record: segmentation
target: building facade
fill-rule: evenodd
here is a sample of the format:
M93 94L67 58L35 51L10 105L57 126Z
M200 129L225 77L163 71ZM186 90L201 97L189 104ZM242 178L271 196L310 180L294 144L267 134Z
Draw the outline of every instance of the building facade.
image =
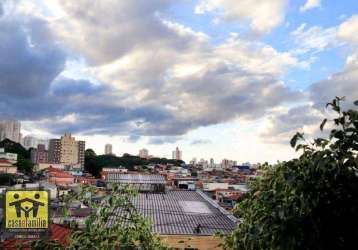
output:
M172 152L172 159L177 160L182 160L182 150L181 152L177 146L176 149L176 150Z
M83 170L84 167L85 159L85 141L78 141L78 162Z
M49 150L48 157L50 163L59 164L69 165L70 166L79 165L83 168L84 167L85 153L85 141L76 141L74 137L73 137L68 133L64 133L66 134L60 138L62 139L51 139L49 142Z
M139 150L139 157L142 158L147 159L149 156L149 151L147 149L143 148L144 149Z
M12 141L19 143L21 142L21 124L19 121L11 120L2 120L4 121L0 121L0 141L4 140L5 139L9 139Z
M35 164L44 163L48 163L49 161L48 156L48 152L44 144L39 144L36 149L32 149L31 152L31 161Z
M25 148L27 149L32 148L36 148L37 146L37 141L35 137L28 135L23 138L23 143L22 143Z
M112 144L106 144L105 147L105 154L108 155L112 155L113 154L112 149Z
M61 140L59 139L50 139L49 143L49 147L48 156L49 163L59 164L60 163L61 149Z

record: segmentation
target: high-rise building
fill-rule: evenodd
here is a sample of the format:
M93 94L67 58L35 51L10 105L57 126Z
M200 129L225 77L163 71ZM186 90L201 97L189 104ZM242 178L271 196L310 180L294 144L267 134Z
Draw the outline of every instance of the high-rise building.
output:
M175 151L172 151L172 159L178 160L182 160L182 150L181 152L177 146Z
M106 144L105 147L105 154L108 155L112 155L112 144Z
M59 139L51 139L49 143L49 162L52 163L68 165L72 166L78 164L82 167L84 167L85 149L85 141L76 141L74 137L72 137L70 133L66 133Z
M197 158L195 157L193 158L192 159L190 162L191 165L196 165L197 163Z
M0 141L4 140L5 139L9 139L12 141L19 143L21 142L21 124L19 121L11 120L2 120L4 121L0 121Z
M145 158L146 160L149 156L149 151L147 149L143 148L144 149L139 150L139 157L141 158Z
M48 153L49 163L59 164L60 163L61 155L61 140L59 139L50 139L49 142L49 148Z
M33 148L37 148L37 146L41 144L45 146L45 149L49 149L48 148L49 141L45 139L39 139L31 135L26 135L28 136L23 137L22 144L26 149Z
M31 159L34 164L43 163L48 163L48 152L44 144L40 144L36 147L38 148L33 148L31 151Z
M231 168L236 165L237 165L237 162L232 160L224 159L223 159L221 163L221 167L224 168Z
M210 165L211 167L215 165L214 159L212 157L210 160Z
M78 162L83 170L84 167L85 159L85 141L78 141Z
M23 143L22 143L25 148L27 149L32 148L36 148L37 146L37 139L35 137L28 135L23 138Z

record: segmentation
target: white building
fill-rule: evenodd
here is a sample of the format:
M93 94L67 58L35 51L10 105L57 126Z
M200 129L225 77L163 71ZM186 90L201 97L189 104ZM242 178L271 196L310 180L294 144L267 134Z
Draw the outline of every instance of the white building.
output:
M4 148L0 148L0 159L4 159L7 160L13 164L17 163L17 161L18 155L14 153L5 153L5 152Z
M108 155L112 155L113 154L112 149L112 144L106 144L105 147L105 154Z
M203 183L203 190L206 191L213 191L219 189L227 189L229 188L229 184L227 183L222 183L214 182L212 183Z
M23 144L22 142L23 146L27 149L32 148L37 148L37 139L35 137L28 135L23 138Z
M0 141L1 141L7 138L7 139L11 139L9 140L19 143L21 142L21 124L19 121L11 120L2 120L4 121L0 121Z
M139 157L142 158L146 159L149 158L149 151L147 149L143 148L144 149L139 150Z
M48 149L48 145L49 141L45 139L39 139L31 135L26 135L28 136L23 137L22 141L22 145L27 149L32 148L37 148L38 145L41 144L45 145L45 148Z
M177 160L182 160L182 150L181 152L177 146L175 151L172 151L172 159Z

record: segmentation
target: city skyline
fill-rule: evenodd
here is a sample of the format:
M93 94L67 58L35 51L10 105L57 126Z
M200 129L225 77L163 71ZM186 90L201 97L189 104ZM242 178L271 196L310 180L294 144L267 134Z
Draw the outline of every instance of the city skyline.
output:
M20 120L24 137L30 134L45 138L54 138L68 131L86 143L87 147L102 153L107 142L113 144L113 153L119 155L126 153L137 155L139 149L146 147L152 155L171 157L171 151L178 146L183 152L183 158L187 163L193 158L231 159L240 162L273 162L294 158L296 154L289 144L290 138L298 131L302 131L308 136L320 136L319 123L327 114L324 105L336 96L346 96L345 108L353 107L353 102L358 99L358 6L354 0L334 1L242 0L238 9L236 0L159 1L125 1L105 0L92 5L90 1L5 0L0 3L0 55L12 65L0 64L0 72L6 72L0 83L0 118Z

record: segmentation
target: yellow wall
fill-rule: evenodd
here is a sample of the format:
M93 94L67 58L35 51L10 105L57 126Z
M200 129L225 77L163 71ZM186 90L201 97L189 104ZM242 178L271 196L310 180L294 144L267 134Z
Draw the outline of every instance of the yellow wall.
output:
M160 237L163 241L164 242L171 247L178 249L188 249L209 250L215 250L224 249L219 245L223 242L222 241L219 237L210 236L180 235L160 235Z

